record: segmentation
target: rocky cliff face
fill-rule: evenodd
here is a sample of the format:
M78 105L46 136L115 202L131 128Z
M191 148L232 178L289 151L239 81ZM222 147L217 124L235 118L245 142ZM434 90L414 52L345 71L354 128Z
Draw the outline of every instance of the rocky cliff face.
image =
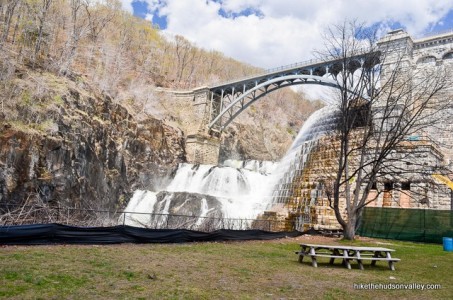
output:
M222 135L222 139L219 156L219 162L222 162L228 159L247 160L274 161L278 161L290 147L292 141L287 134L283 135L280 130L274 128L270 125L265 127L256 125L241 124L237 123L229 126Z
M176 166L180 162L184 160L183 135L181 131L166 125L161 121L148 117L138 122L123 106L115 103L110 97L89 92L77 82L50 76L41 76L40 86L45 86L46 90L37 97L36 86L28 77L15 82L17 89L17 97L11 99L10 107L11 111L18 111L19 115L10 115L6 112L0 122L0 204L23 204L29 201L39 200L49 204L83 208L104 209L121 208L136 188L155 189Z

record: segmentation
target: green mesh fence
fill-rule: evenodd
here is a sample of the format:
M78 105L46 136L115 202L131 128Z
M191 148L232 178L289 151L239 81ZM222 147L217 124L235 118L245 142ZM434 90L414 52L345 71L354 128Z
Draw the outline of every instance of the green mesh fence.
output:
M447 210L413 209L387 208L366 207L363 211L360 224L357 233L362 236L380 238L433 243L442 243L442 237L453 237L453 211Z

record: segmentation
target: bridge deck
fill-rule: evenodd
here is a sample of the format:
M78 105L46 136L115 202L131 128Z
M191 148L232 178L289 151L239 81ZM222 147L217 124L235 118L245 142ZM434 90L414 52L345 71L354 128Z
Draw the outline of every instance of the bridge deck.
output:
M274 77L282 76L290 74L310 74L310 70L313 70L319 68L331 66L338 63L341 63L340 59L311 59L306 61L305 61L282 66L276 68L268 69L261 73L225 82L213 86L209 89L214 92L221 90L227 90L233 87L242 86L246 85L247 87L251 82L254 85ZM351 56L350 60L355 60L359 59L365 55L370 56L378 53L378 51L370 51L370 49L360 49L358 53Z

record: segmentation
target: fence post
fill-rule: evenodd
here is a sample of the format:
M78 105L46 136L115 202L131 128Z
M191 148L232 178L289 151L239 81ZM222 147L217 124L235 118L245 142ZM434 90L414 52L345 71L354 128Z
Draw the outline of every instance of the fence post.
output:
M426 240L426 208L424 208L423 213L423 241L425 244Z
M451 190L450 193L450 199L451 203L450 206L450 210L453 211L453 190Z

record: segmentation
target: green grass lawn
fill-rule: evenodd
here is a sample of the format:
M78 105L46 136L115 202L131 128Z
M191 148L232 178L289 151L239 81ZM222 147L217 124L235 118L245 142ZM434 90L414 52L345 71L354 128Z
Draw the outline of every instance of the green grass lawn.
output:
M383 261L372 267L367 262L362 272L355 262L351 271L338 264L329 266L327 259L320 261L318 268L313 268L309 262L298 264L296 253L300 242L314 242L306 238L302 238L267 241L213 243L120 245L98 246L63 245L47 246L14 246L0 247L0 298L13 299L295 299L453 299L453 252L444 252L441 245L379 240L347 242L330 239L323 242L380 246L396 249L394 256L402 260L396 264L396 271L391 272ZM394 283L441 284L441 290L358 290L353 288L353 283Z

